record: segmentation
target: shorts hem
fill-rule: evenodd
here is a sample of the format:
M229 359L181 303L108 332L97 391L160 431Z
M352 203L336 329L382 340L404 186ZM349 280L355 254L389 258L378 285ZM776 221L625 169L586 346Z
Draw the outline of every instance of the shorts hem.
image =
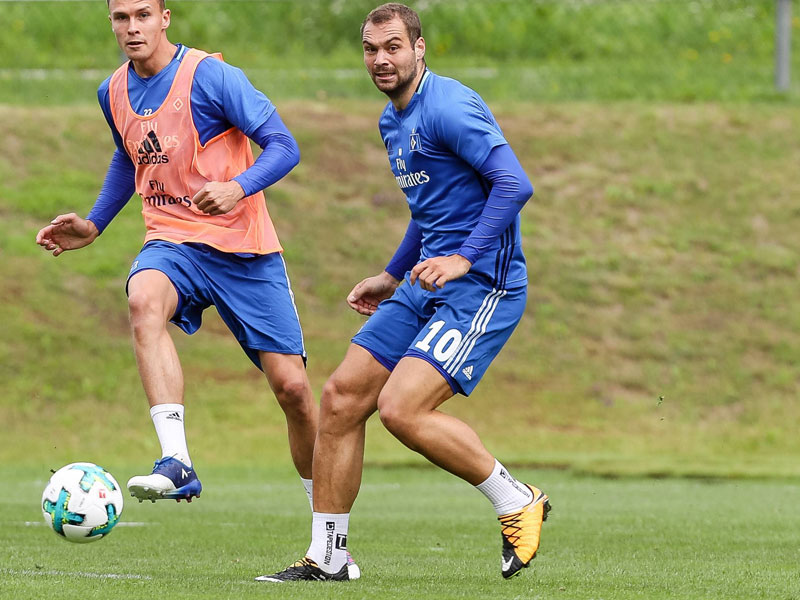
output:
M355 340L351 340L351 344L352 343L362 348L368 352L379 364L385 368L391 373L394 369L397 363L398 362L393 362L374 350Z
M410 349L404 353L403 357L414 357L425 361L435 368L443 377L450 387L454 394L458 394L467 395L462 389L460 385L450 374L445 371L443 367L426 354L423 353L416 350Z
M128 290L130 279L137 274L149 270L154 270L160 272L165 275L172 285L175 290L178 299L175 310L169 321L171 322L180 328L186 333L190 335L196 332L198 329L188 330L180 320L176 320L176 316L180 314L184 303L184 299L183 295L167 272L156 267L144 267L129 274L128 278L126 279L125 290L126 296L129 297Z
M294 356L300 356L303 361L304 367L307 367L308 356L305 350L299 352L297 351L286 349L272 349L256 348L252 346L246 345L239 341L241 348L259 370L263 370L262 366L261 366L259 353L264 352L264 353L285 355Z

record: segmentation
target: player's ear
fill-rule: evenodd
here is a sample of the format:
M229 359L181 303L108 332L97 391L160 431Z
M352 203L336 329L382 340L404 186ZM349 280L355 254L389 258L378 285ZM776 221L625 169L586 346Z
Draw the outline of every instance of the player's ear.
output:
M415 45L415 55L417 60L423 59L425 55L425 43L424 38L421 37L416 40Z

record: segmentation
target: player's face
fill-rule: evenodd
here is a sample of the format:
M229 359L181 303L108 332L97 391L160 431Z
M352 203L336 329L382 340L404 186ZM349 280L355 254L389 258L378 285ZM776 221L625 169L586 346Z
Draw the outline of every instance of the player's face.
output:
M364 51L364 61L369 73L377 88L394 100L405 96L411 92L411 86L422 72L425 47L424 39L419 37L413 45L410 41L405 25L398 16L390 21L374 24L369 22L365 25L362 40Z
M166 39L164 33L170 23L170 10L161 11L158 0L111 0L109 4L110 19L113 31L120 47L129 59L135 62L146 62Z

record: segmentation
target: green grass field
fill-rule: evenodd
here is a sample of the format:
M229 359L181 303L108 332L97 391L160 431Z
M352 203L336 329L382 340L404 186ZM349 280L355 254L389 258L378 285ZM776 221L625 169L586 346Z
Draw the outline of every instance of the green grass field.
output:
M89 599L161 597L194 599L297 598L422 599L437 598L558 599L794 600L800 596L800 576L796 567L800 556L800 487L785 481L720 481L710 480L604 479L547 471L519 470L519 475L543 487L551 496L554 508L544 526L542 547L532 567L508 582L499 575L500 530L487 502L466 484L438 470L417 468L367 469L351 522L349 546L362 570L362 580L342 584L310 583L277 585L253 582L254 576L286 567L306 550L310 526L307 500L296 476L276 469L209 469L201 473L206 490L193 504L127 502L121 522L108 538L88 545L74 545L59 538L45 527L38 504L48 473L3 466L0 473L4 486L0 510L0 598ZM136 471L116 465L109 466L122 482Z
M508 583L499 577L499 529L484 499L448 474L420 467L423 461L369 421L365 484L353 514L350 544L365 578L350 585L274 588L251 581L258 574L282 568L305 551L310 526L306 498L289 465L283 417L260 374L251 366L212 310L197 336L174 333L187 381L187 427L192 454L207 490L193 505L128 503L121 524L108 539L88 546L70 545L45 529L38 503L49 469L82 459L104 464L122 481L147 469L158 450L130 347L124 291L125 276L144 234L136 199L92 247L54 260L33 244L35 232L59 212L86 213L95 199L113 147L108 129L92 99L98 80L15 81L0 68L0 408L0 598L232 598L269 597L580 599L799 599L800 389L799 237L800 112L791 93L780 102L742 104L721 102L675 103L675 99L771 100L768 18L774 3L760 0L752 10L715 1L697 4L692 23L674 11L681 3L578 3L564 10L542 1L528 17L569 44L536 43L536 53L554 47L554 56L493 56L447 63L464 31L430 30L450 46L434 53L436 71L464 78L484 93L537 190L523 213L523 237L531 275L528 309L522 323L474 395L449 401L444 409L472 423L493 453L552 496L554 508L535 567ZM383 104L365 74L325 70L358 63L356 55L333 52L324 68L279 69L285 57L252 56L252 47L231 43L229 56L270 93L301 147L302 163L267 195L284 248L309 350L309 376L317 394L362 322L342 301L354 282L383 268L405 229L408 209L390 174L375 124ZM57 54L99 57L114 41L71 29L66 18L47 21L83 40ZM628 30L640 31L647 62L625 62L631 48L614 37L619 29L615 6L625 7ZM30 34L36 19L13 12L10 33L0 43L52 38ZM442 23L455 4L430 3ZM68 4L40 3L39 16ZM513 98L543 98L560 102L518 102ZM347 92L360 98L320 101ZM657 98L655 103L603 99ZM25 55L45 63L53 53ZM480 10L509 7L497 1Z

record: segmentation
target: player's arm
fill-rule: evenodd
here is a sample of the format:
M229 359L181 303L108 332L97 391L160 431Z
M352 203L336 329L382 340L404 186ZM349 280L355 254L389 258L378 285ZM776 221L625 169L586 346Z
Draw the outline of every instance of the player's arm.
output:
M385 269L385 271L398 281L403 279L406 273L414 267L419 262L422 246L422 234L417 224L412 218L409 222L406 232L403 239Z
M266 122L261 125L250 137L261 147L262 151L256 159L254 164L234 179L242 188L246 196L251 195L272 185L284 177L299 163L300 153L298 144L281 119L277 111L273 111Z
M105 229L126 204L135 191L135 168L129 157L123 150L121 138L113 123L108 97L108 79L98 89L98 98L105 117L111 129L116 148L110 163L100 192L89 214L85 219L74 213L59 215L37 233L36 242L57 257L67 250L72 250L84 247L92 243Z
M253 86L241 70L214 59L205 59L198 68L196 82L203 99L204 109L217 121L238 128L261 147L262 151L251 167L227 182L209 182L195 195L194 200L199 209L209 214L223 214L231 211L240 200L270 186L282 178L298 164L300 156L298 145L267 97Z
M492 247L502 234L506 231L533 193L532 185L513 151L507 143L494 147L478 171L491 185L491 190L481 215L475 227L456 254L442 257L434 257L419 264L412 270L410 280L413 284L418 278L423 288L432 291L443 286L448 282L466 274L479 257Z
M209 182L194 196L194 201L198 208L208 214L223 214L231 211L240 200L270 186L281 179L299 163L300 154L298 145L280 118L277 112L273 112L265 123L260 126L250 137L261 147L262 151L249 168L228 182Z
M491 191L477 224L463 244L457 254L465 258L472 264L492 246L508 228L533 194L533 187L518 159L509 145L505 144L494 148L478 170L482 177L491 183Z
M369 316L374 313L381 301L385 300L393 294L407 272L419 261L422 244L422 234L415 221L411 218L404 237L384 271L378 275L363 280L356 285L347 297L348 305L361 314Z

